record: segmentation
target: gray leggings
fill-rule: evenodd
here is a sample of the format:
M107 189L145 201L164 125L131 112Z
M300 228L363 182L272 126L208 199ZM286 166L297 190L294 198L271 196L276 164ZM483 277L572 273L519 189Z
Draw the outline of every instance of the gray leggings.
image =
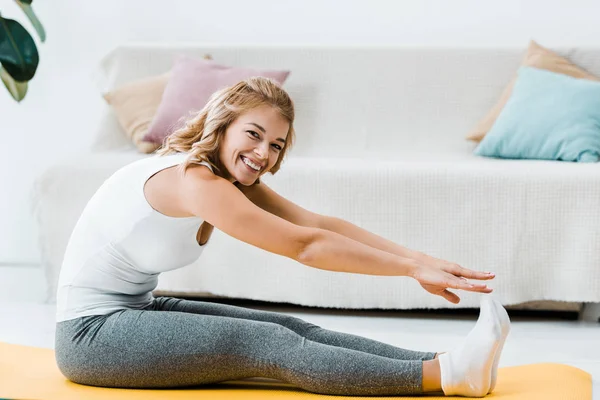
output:
M279 313L210 302L185 300L171 297L157 297L150 305L142 309L124 309L105 315L88 316L57 323L55 349L57 365L65 377L74 382L86 385L123 388L169 388L191 386L255 377L271 378L293 384L298 387L314 393L341 395L397 395L422 393L422 362L434 358L435 353L407 350L359 336L324 329L298 318Z

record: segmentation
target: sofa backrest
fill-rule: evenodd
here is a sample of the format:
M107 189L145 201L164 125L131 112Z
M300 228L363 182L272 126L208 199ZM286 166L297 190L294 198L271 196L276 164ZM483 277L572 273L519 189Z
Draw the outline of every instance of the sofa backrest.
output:
M496 102L505 87L514 76L526 51L526 42L522 48L458 48L367 46L363 47L337 46L279 46L170 44L127 44L114 49L100 63L103 90L112 89L127 82L169 71L178 53L200 57L209 53L216 62L229 65L271 69L290 69L291 73L284 86L295 102L297 142L289 156L318 157L381 157L392 160L399 155L412 153L427 154L445 153L470 154L476 145L464 137ZM593 74L600 75L600 49L584 48L552 48L557 52ZM118 126L113 115L106 113L100 135L111 135ZM112 140L106 137L105 146Z

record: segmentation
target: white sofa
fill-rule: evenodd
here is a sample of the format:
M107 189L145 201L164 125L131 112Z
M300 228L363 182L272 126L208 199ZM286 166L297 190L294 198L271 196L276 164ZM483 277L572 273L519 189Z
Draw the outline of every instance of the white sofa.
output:
M169 70L176 55L182 53L200 57L208 52L221 64L292 70L284 86L296 103L297 142L277 175L267 175L263 181L289 199L313 211L345 219L407 247L478 270L493 271L498 275L491 285L504 305L545 304L542 308L578 310L583 302L600 302L600 164L484 158L471 154L476 145L465 139L467 133L492 106L517 69L526 48L463 49L459 48L183 45L132 44L118 47L101 61L102 90ZM339 273L311 268L233 239L216 229L200 259L182 269L161 274L155 295L218 296L290 303L315 307L400 309L478 307L478 295L461 291L462 302L456 306L426 292L411 278ZM33 207L39 226L41 252L48 285L47 302L53 302L63 253L71 231L87 201L104 180L123 165L149 155L138 153L125 135L108 105L89 153L52 166L37 178L33 193ZM554 48L593 74L600 75L600 49Z

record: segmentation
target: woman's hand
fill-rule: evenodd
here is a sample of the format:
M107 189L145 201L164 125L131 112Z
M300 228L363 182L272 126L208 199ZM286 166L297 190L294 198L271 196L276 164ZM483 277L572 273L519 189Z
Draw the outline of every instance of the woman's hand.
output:
M428 256L424 256L416 260L416 266L413 271L412 277L418 281L425 290L432 294L441 296L451 302L456 304L460 302L460 298L456 294L449 291L448 288L459 289L476 292L487 293L491 293L493 289L487 287L487 285L479 283L473 284L466 279L490 280L496 276L492 273L474 271L461 267L460 265Z

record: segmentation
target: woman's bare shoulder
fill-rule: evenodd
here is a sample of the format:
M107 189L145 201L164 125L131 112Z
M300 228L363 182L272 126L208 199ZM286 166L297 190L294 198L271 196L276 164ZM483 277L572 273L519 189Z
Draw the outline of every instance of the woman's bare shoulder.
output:
M226 181L214 173L208 166L200 164L190 164L184 174L178 173L178 184L182 185L182 189L188 189L197 187L198 185L202 185L220 180Z

